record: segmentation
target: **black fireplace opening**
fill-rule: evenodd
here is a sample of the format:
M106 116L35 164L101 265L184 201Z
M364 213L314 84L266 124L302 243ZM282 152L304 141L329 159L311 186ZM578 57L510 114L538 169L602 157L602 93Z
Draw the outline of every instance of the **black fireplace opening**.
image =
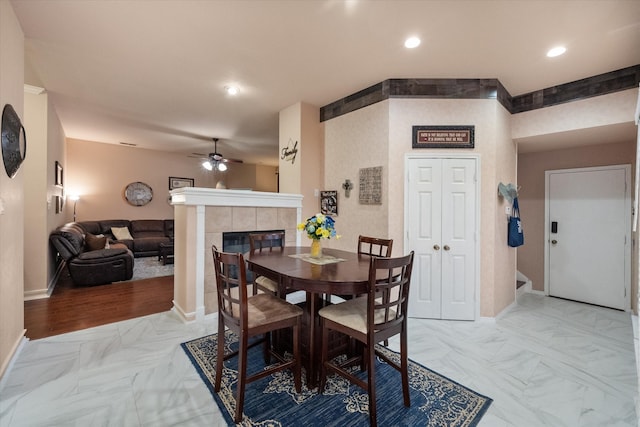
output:
M279 230L264 230L254 231L232 232L223 232L222 237L223 245L222 251L230 253L241 253L245 256L250 249L249 234L260 233L264 233L285 232L285 230L281 229ZM247 282L253 282L253 276L251 272L247 270ZM232 278L237 276L232 272Z

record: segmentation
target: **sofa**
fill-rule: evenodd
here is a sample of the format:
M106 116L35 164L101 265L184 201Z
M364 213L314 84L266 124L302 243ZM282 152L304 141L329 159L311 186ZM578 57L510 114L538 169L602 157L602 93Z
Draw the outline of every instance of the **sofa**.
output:
M50 234L50 243L66 263L73 283L77 285L98 285L131 279L133 275L134 257L157 256L160 243L169 244L173 239L173 220L100 220L68 223L59 227Z
M93 235L104 235L110 243L120 243L126 245L129 250L131 250L135 257L157 256L160 243L168 244L173 240L174 230L174 219L132 220L115 219L113 220L85 221L76 223L87 233ZM114 234L114 229L123 229L125 226L130 236L124 236L132 238L120 238Z

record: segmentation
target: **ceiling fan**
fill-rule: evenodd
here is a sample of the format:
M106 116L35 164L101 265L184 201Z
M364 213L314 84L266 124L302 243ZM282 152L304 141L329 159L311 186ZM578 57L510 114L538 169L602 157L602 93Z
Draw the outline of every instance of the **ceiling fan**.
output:
M202 166L206 169L210 171L215 170L223 172L227 170L227 167L225 163L243 163L243 161L241 160L226 158L218 152L217 147L218 138L213 138L214 144L214 153L209 153L207 158L203 161Z

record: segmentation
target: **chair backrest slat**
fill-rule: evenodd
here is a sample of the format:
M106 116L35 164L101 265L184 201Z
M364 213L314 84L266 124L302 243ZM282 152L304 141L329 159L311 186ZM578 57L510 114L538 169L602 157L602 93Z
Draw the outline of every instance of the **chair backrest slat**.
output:
M393 240L391 239L384 239L365 236L360 235L358 239L358 254L374 255L380 257L390 257L392 252Z
M225 316L228 320L240 325L244 329L247 325L247 287L245 261L243 255L239 253L227 253L218 251L214 244L212 249L214 265L216 276L216 282L218 302L218 309L219 315Z
M413 251L408 255L396 258L380 257L372 257L370 262L369 279L368 310L368 331L378 331L399 326L404 320L407 313L408 300L414 253Z

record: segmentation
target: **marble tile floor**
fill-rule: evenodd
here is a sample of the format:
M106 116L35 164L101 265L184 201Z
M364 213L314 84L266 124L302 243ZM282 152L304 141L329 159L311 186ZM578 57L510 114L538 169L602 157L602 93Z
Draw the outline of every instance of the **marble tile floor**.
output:
M495 320L472 322L410 319L410 358L495 400L480 423L480 427L527 426L638 426L638 379L636 369L634 331L631 314L528 293ZM224 421L212 397L178 344L216 331L216 316L193 324L183 324L171 311L94 328L27 342L0 385L0 427L37 426L224 426ZM389 345L397 350L398 342L396 338Z

